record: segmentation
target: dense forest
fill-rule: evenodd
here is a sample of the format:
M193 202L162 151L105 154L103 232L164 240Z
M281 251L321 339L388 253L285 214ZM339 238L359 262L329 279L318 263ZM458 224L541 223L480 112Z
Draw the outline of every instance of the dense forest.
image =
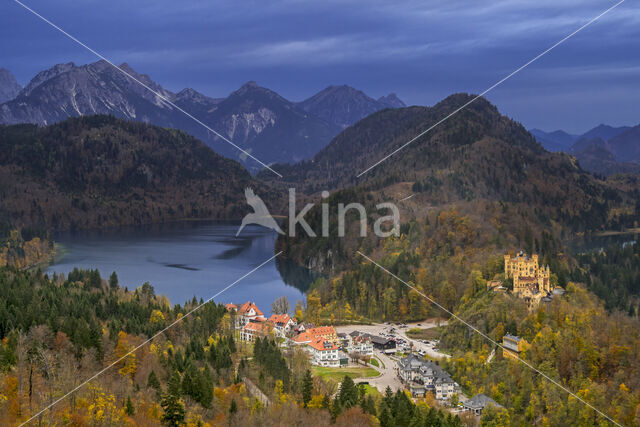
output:
M577 257L577 266L571 275L573 280L586 284L589 289L605 301L605 306L610 310L619 309L627 311L630 316L638 315L640 292L640 247L635 240L622 244L610 245L600 250L596 250L580 253Z
M53 258L55 252L53 244L48 233L40 230L35 230L27 228L20 230L10 228L8 223L0 224L0 267L7 266L14 266L20 268L28 268L47 263Z
M467 298L456 314L499 343L505 333L516 334L526 339L532 346L521 355L527 362L623 425L640 425L640 360L637 355L640 348L640 321L623 313L608 313L599 299L580 286L569 282L566 295L529 312L523 302L513 296L481 290L472 298ZM441 337L441 345L454 354L445 366L467 393L486 393L507 408L512 425L610 425L604 418L523 364L502 358L501 349L497 349L496 358L487 364L487 359L494 345L453 318Z
M604 181L582 170L575 159L563 153L550 153L543 149L521 125L500 114L496 107L482 99L356 180L355 174L392 151L438 117L445 115L469 97L461 94L451 96L431 108L416 107L379 112L361 121L338 136L310 162L298 164L282 170L286 177L281 185L295 185L311 194L319 191L336 189L327 200L319 200L305 217L316 234L321 229L322 213L321 202L329 205L331 231L328 237L310 239L299 229L295 237L280 236L278 246L287 257L309 267L336 273L353 266L352 256L356 249L381 248L384 239L376 239L371 231L377 212L374 206L383 202L393 202L399 207L402 226L425 217L431 210L444 211L451 208L469 215L478 225L487 222L492 228L489 239L503 241L502 250L541 248L533 245L536 239L540 242L548 236L558 243L579 233L593 233L637 227L640 216L640 183L636 177L612 177ZM358 202L367 207L368 238L357 237L360 218L352 212L347 221L347 238L336 239L337 205Z
M238 163L221 157L203 143L179 131L116 119L109 116L90 116L71 119L46 127L31 125L0 126L0 220L17 228L25 227L49 230L100 227L158 222L191 218L240 219L247 211L244 198L244 188L251 187L267 201L272 193L252 178Z
M272 336L249 343L238 341L233 326L234 320L222 305L208 303L189 315L202 301L193 301L171 307L167 299L156 295L151 285L145 284L131 292L121 287L115 272L105 281L96 270L75 270L66 277L55 275L50 278L37 271L28 272L5 266L0 271L0 424L11 425L26 421L100 370L114 365L74 393L40 414L32 421L47 425L235 425L274 425L286 420L291 423L315 425L449 426L471 425L469 420L457 418L432 404L412 402L404 392L372 393L346 376L339 385L311 375L308 357L299 349L283 351ZM263 401L248 385L256 385L269 401ZM144 343L163 329L149 344ZM178 319L183 319L169 328Z
M376 113L341 134L310 162L282 170L310 192L337 188L325 202L334 214L338 203L358 202L367 207L367 237L357 236L361 219L354 213L347 216L347 238L336 239L336 220L330 219L330 237L308 239L304 233L278 239L277 247L289 258L328 275L315 281L307 297L306 319L317 322L418 321L444 313L419 294L425 294L499 343L506 332L524 337L532 346L522 355L532 365L624 425L640 425L640 349L638 247L635 243L577 254L571 251L567 241L578 236L589 237L609 229L623 232L638 227L640 220L640 187L636 176L617 176L601 179L583 171L577 161L569 155L545 152L520 125L499 114L496 108L483 101L464 111L358 180L351 176L394 150L436 116L440 117L467 98L458 94L430 109L414 108ZM491 364L486 361L495 346L458 321L451 319L442 330L440 346L453 356L445 366L468 395L485 392L508 410L497 425L606 425L605 419L524 365L503 359L499 349ZM565 288L566 294L532 308L515 296L487 291L487 281L497 280L505 282L503 254L520 250L540 254L541 264L551 266L551 286ZM394 200L402 213L399 235L382 239L373 236L372 225L376 217L375 204ZM357 254L359 250L417 289L413 290ZM305 216L313 229L319 230L322 218L320 205Z

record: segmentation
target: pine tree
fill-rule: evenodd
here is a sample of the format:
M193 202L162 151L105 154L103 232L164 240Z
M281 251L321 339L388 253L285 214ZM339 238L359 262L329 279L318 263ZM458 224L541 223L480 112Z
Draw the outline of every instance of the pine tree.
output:
M229 410L229 414L232 415L234 415L238 410L237 404L235 400L236 399L232 399Z
M323 397L322 404L322 408L325 409L330 409L331 403L331 401L328 395L324 395Z
M151 387L157 390L161 389L160 388L160 384L154 370L152 370L149 375L148 377L147 386L148 388Z
M369 395L362 400L361 406L364 412L376 416L376 412L375 403L371 395Z
M116 289L118 286L119 282L118 277L115 271L110 275L109 282L109 284L112 289Z
M345 375L340 387L340 391L338 397L339 402L341 407L350 408L358 404L358 390L350 376Z
M135 409L131 399L128 395L125 407L125 413L129 416L133 416L135 413Z
M393 420L390 413L389 409L386 404L382 404L383 408L379 418L380 426L383 427L390 427L394 426Z
M172 426L178 426L184 422L186 412L184 402L181 397L180 377L178 373L174 372L168 383L167 392L162 396L161 406L164 412L162 416L162 421L166 424Z
M305 374L303 378L302 388L303 406L307 408L307 404L311 401L313 388L313 381L312 376L310 370L306 370Z

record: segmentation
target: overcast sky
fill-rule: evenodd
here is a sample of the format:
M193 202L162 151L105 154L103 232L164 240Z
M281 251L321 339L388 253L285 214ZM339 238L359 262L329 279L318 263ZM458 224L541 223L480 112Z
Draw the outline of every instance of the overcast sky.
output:
M292 100L301 100L331 84L349 84L376 98L394 91L408 104L432 105L453 92L479 93L614 4L616 1L506 0L377 1L373 0L204 1L182 0L20 0L116 63L125 62L172 91L190 87L212 97L224 97L250 79ZM486 96L503 112L530 128L557 129L580 133L600 123L634 125L640 123L640 4L632 0L627 1ZM80 65L98 59L10 0L0 3L0 66L11 70L24 85L38 72L57 63L72 61Z

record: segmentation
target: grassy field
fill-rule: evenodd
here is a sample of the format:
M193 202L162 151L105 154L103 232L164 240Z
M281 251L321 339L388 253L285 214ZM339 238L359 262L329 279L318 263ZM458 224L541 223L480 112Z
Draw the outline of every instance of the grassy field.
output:
M378 396L382 395L381 394L378 390L378 389L370 385L366 384L367 385L364 385L366 395L371 395L375 398Z
M425 329L419 328L412 328L407 331L406 334L409 338L416 339L420 339L429 340L438 339L442 330L439 326L434 328Z
M313 375L319 376L325 379L331 379L341 381L346 374L352 378L362 378L375 377L380 375L378 371L373 368L367 367L352 367L352 366L340 368L313 366L312 371Z

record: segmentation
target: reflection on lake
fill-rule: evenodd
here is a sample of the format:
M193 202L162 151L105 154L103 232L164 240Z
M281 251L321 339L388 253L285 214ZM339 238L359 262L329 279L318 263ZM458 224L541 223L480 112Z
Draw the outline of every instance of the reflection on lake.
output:
M195 296L206 300L274 255L274 244L277 234L267 229L256 226L247 226L236 239L237 225L199 221L99 230L60 233L54 237L56 243L62 245L61 256L48 268L47 272L69 273L75 267L86 269L98 269L103 278L108 278L112 271L116 271L121 285L133 289L148 281L155 288L156 293L168 296L172 304L183 303ZM249 300L254 301L267 316L271 311L271 302L283 295L289 298L292 310L296 301L304 299L304 292L315 278L309 271L284 260L278 259L278 267L273 260L245 278L216 298L217 302L243 303Z
M579 237L573 239L569 242L568 246L571 252L575 253L590 252L588 251L600 250L615 245L623 246L629 244L635 244L640 238L639 234L634 232L622 233L606 235L595 235Z

